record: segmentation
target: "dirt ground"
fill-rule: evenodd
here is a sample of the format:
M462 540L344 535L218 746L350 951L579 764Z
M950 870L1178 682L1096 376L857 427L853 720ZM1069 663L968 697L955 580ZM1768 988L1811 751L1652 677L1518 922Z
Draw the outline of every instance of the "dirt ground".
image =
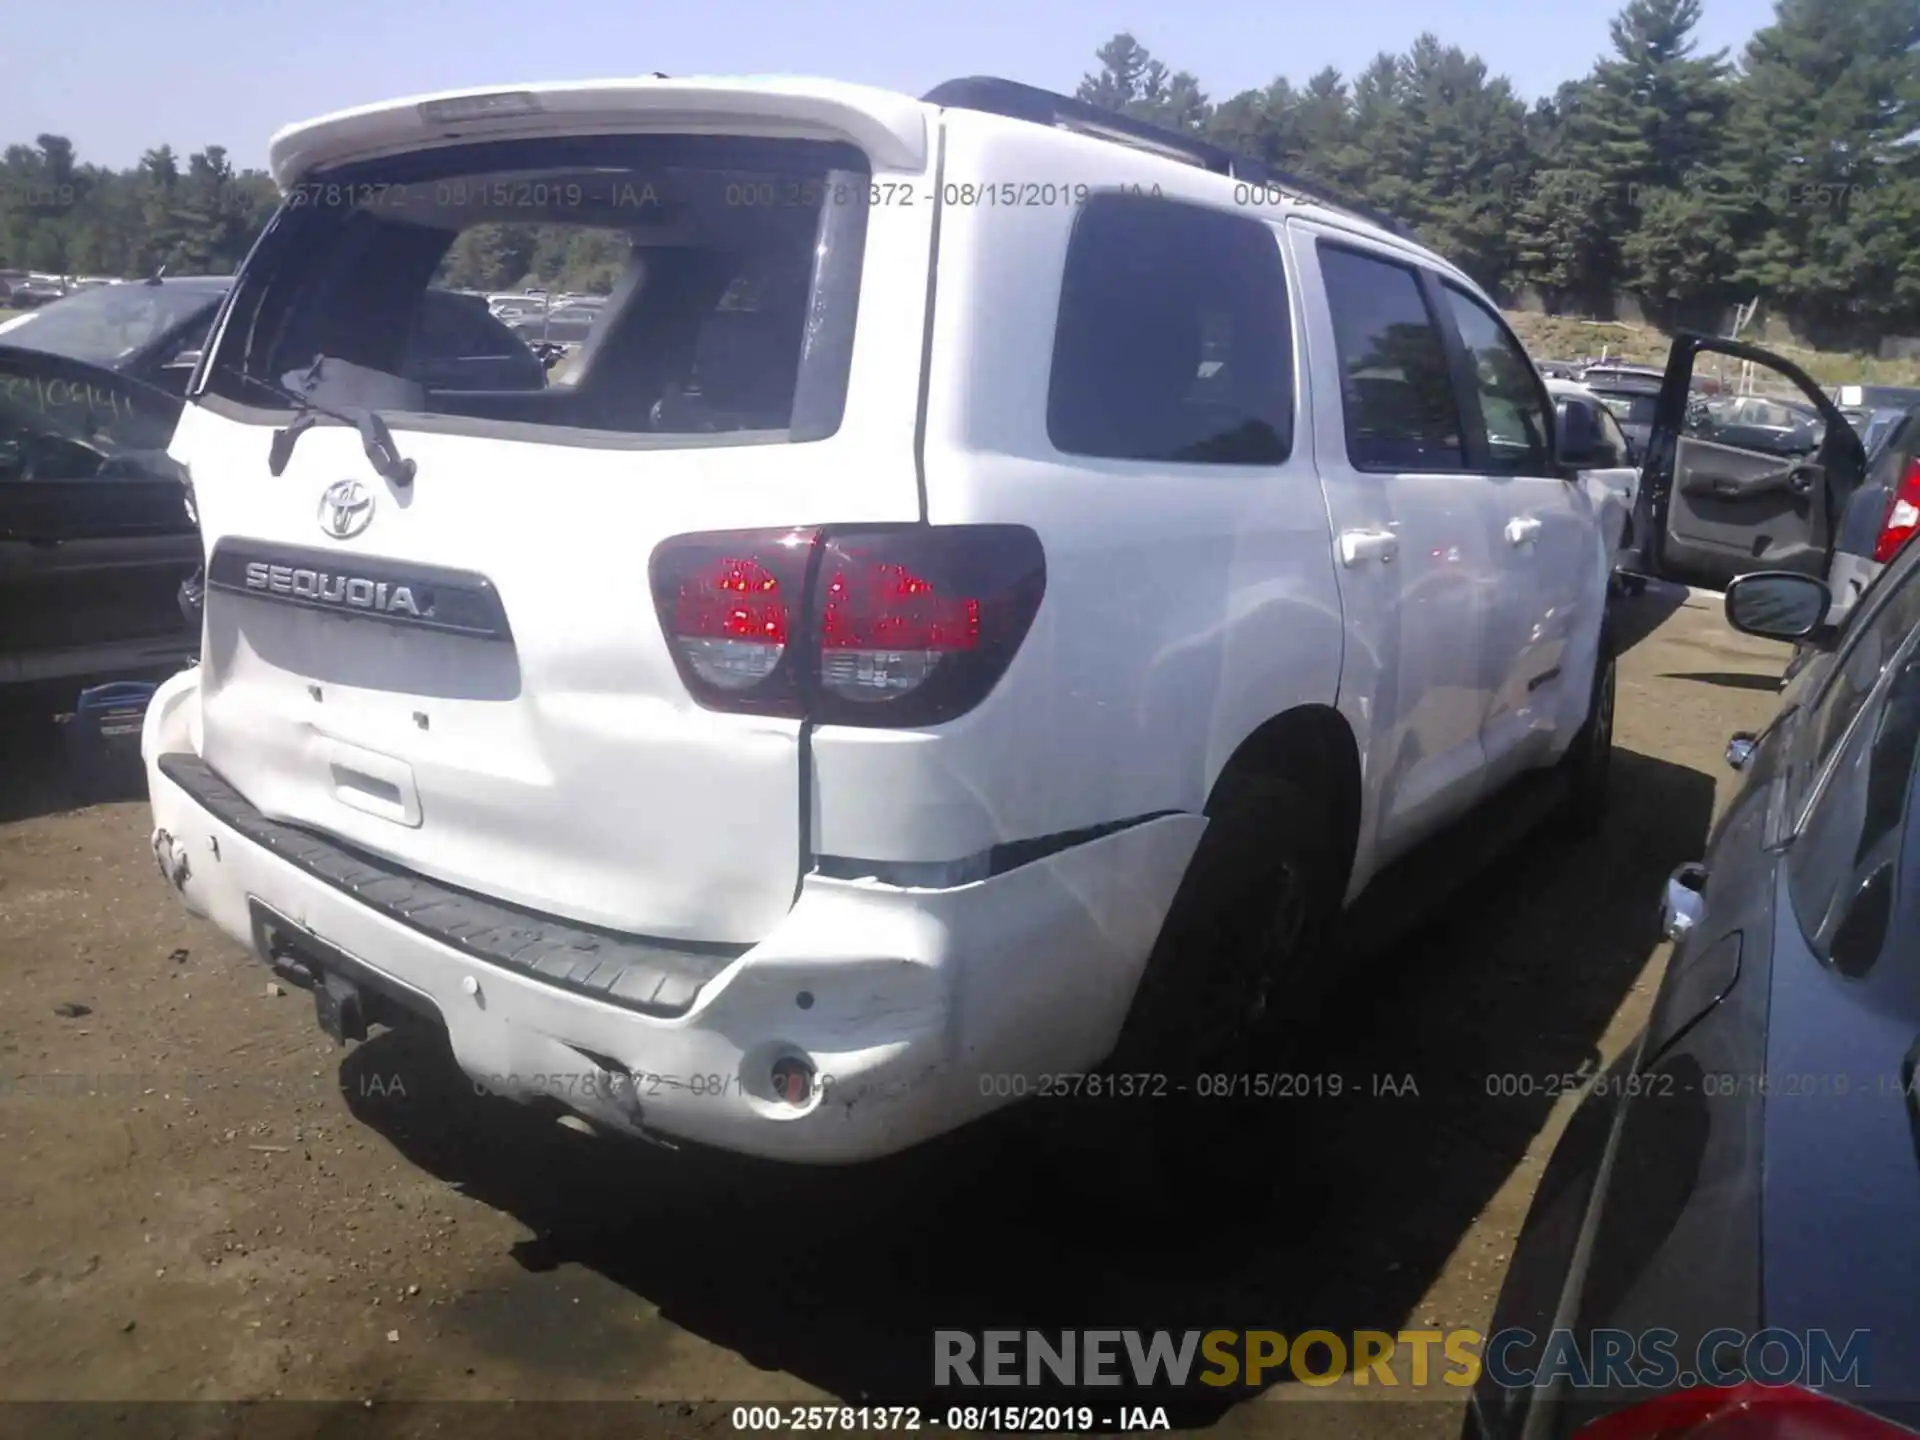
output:
M317 1031L306 995L270 993L270 974L177 905L154 869L140 801L70 808L49 730L13 714L0 741L0 1400L108 1402L89 1407L0 1405L0 1431L131 1434L158 1415L175 1435L288 1433L474 1433L477 1419L512 1415L512 1434L732 1434L731 1404L923 1398L934 1328L1447 1328L1486 1325L1510 1245L1569 1102L1489 1094L1488 1076L1569 1074L1613 1055L1641 1024L1663 961L1653 904L1671 866L1696 856L1732 777L1719 758L1729 732L1767 720L1785 651L1728 632L1715 600L1669 591L1631 602L1619 693L1613 816L1596 841L1526 845L1391 957L1344 982L1321 1046L1344 1072L1411 1075L1418 1095L1275 1105L1265 1145L1290 1160L1280 1192L1255 1213L1233 1201L1176 1229L1062 1194L1037 1178L997 1122L862 1172L802 1172L590 1139L481 1096L426 1041L391 1033L339 1051ZM1288 1383L1228 1409L1179 1416L1227 1435L1455 1436L1457 1402L1292 1404L1326 1397ZM649 1401L659 1405L538 1410L549 1400ZM355 1401L240 1412L232 1401ZM516 1407L402 1404L512 1400Z

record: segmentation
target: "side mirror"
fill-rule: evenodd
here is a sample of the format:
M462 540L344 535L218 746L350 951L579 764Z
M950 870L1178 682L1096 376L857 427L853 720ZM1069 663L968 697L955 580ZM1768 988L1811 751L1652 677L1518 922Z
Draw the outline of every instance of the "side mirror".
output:
M1793 572L1777 571L1742 575L1731 582L1725 593L1725 612L1728 623L1736 631L1774 640L1791 641L1808 639L1823 627L1831 604L1831 593L1823 581Z
M1589 403L1579 398L1568 397L1559 401L1556 407L1557 435L1557 454L1561 466L1575 470L1603 468L1614 464L1613 448L1606 443L1600 424Z

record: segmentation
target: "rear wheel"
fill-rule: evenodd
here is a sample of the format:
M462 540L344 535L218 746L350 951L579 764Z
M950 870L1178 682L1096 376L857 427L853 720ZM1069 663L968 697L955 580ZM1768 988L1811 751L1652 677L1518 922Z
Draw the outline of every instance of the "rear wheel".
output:
M1055 1160L1097 1179L1110 1199L1116 1179L1130 1190L1132 1202L1177 1205L1212 1188L1253 1186L1271 1175L1273 1124L1281 1112L1251 1081L1272 1070L1308 1028L1326 978L1323 953L1339 904L1344 871L1334 848L1329 806L1309 788L1289 780L1248 776L1221 798L1143 974L1119 1042L1105 1069L1114 1077L1127 1077L1119 1096L1053 1105L1042 1130L1056 1138ZM1099 1154L1096 1168L1075 1164L1090 1148Z

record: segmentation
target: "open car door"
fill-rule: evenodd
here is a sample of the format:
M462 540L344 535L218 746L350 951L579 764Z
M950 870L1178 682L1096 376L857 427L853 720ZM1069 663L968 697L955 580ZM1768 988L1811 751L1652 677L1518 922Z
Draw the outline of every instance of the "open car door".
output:
M130 377L51 353L0 345L0 684L73 680L173 666L198 651L198 638L179 607L178 588L200 563L201 549L181 466L165 453L183 406L180 399Z
M1774 353L1735 341L1682 332L1673 341L1641 478L1651 502L1648 555L1660 573L1696 575L1723 584L1739 574L1759 570L1792 570L1826 580L1842 514L1865 473L1862 441L1839 409L1801 369Z

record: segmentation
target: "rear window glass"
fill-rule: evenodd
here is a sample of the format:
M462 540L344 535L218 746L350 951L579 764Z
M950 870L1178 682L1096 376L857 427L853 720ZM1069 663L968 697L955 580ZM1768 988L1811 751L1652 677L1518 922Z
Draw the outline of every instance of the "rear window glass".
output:
M857 148L813 141L650 136L507 142L435 152L355 168L294 188L247 266L203 382L205 391L253 408L284 409L283 388L317 376L316 403L370 404L399 424L418 416L638 436L808 440L836 432L844 407L867 219L868 166ZM525 302L489 305L503 291L529 296Z
M204 333L224 292L222 288L199 285L130 283L92 287L20 317L7 327L4 342L111 368L126 361L188 322L197 322Z
M1245 217L1139 195L1101 194L1088 199L1072 230L1063 276L1047 410L1049 438L1060 452L1094 457L1198 464L1271 465L1285 462L1291 450L1293 393L1291 341L1284 269L1275 236L1265 224Z
M1624 424L1652 427L1658 396L1600 391L1595 390L1596 397Z
M1412 269L1403 265L1322 242L1317 246L1342 373L1348 457L1357 469L1383 471L1451 471L1466 465L1459 409L1442 336Z

